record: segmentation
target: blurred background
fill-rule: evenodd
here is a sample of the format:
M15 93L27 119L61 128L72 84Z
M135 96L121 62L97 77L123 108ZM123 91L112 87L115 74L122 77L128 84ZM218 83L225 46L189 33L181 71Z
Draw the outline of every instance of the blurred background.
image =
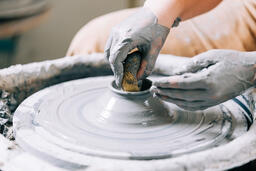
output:
M53 0L45 1L47 0L0 0L0 68L4 68L14 64L24 64L28 63L59 58L64 57L71 41L73 37L80 28L92 19L98 16L117 10L139 6L143 4L144 0L109 0L105 1L101 0Z

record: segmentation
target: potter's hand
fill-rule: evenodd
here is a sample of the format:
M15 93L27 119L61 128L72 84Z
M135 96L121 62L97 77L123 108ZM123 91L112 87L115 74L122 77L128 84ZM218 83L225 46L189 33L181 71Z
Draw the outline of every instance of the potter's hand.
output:
M144 7L118 25L114 27L105 48L105 55L109 61L115 76L117 85L120 86L123 78L123 63L127 56L130 51L136 48L140 51L142 55L142 59L140 68L137 75L138 79L142 79L150 75L152 71L158 55L162 47L169 32L169 28L158 24L158 19L149 8Z
M176 72L177 75L164 78L153 83L157 87L151 89L162 99L178 105L178 106L187 110L202 110L218 104L240 95L245 90L255 85L256 59L256 52L240 52L228 50L212 50L198 55L191 59L183 68Z

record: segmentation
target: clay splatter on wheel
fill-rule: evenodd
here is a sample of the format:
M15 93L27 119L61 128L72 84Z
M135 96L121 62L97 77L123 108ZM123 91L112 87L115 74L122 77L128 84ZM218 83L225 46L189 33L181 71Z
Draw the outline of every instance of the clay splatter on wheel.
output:
M19 107L15 113L14 122L17 142L25 149L34 153L44 158L49 158L56 163L56 158L62 164L88 165L98 158L144 160L150 159L171 158L185 154L203 150L224 144L241 135L247 131L248 125L245 116L236 111L241 111L240 106L232 100L204 111L192 112L185 111L169 103L163 102L151 94L146 90L138 92L126 92L116 89L111 83L114 77L99 77L97 78L88 78L59 84L42 90L27 98Z

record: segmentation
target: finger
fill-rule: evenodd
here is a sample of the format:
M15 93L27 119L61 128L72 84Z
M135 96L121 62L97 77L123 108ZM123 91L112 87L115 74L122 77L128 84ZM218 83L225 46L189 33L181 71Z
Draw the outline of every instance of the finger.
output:
M140 79L144 79L149 76L152 72L155 65L156 60L163 45L165 41L162 36L158 36L153 42L151 42L149 47L144 48L145 53L146 51L144 58L143 58L141 67L138 73L138 78Z
M202 53L194 57L184 65L183 66L179 68L174 71L174 75L179 75L187 73L195 73L201 71L206 68L210 67L210 66L215 64L217 62L211 58L209 59L206 55L207 52L203 53Z
M143 59L141 63L140 67L137 73L137 79L139 80L141 80L147 77L146 76L144 73L146 69L148 62L147 61Z
M156 88L151 91L154 92L158 94L167 96L171 98L183 100L188 101L192 101L207 100L209 96L209 95L208 91L199 89L185 90L176 89L172 89L168 88L169 89L161 88Z
M110 51L112 43L113 38L112 33L111 33L109 37L105 46L104 53L105 60L106 58L108 60L110 56Z
M152 73L157 57L159 53L159 49L155 49L151 48L151 49L148 53L142 60L140 68L137 75L138 79L142 79L141 80L146 78Z
M178 106L186 106L192 108L194 107L205 106L205 101L188 101L177 99L171 98L166 96L162 96L162 95L156 93L156 94L159 98L163 100L177 105Z
M175 69L172 75L179 75L187 73L192 73L196 71L197 69L198 71L198 68L195 64L193 60L192 58L191 60L186 63L184 63L186 64L180 67Z
M200 89L204 90L208 89L207 80L208 71L207 70L203 72L194 73L190 73L181 75L172 76L161 79L154 82L153 85L159 88L164 88L183 89L190 89L188 90L195 89Z
M115 45L112 44L109 60L111 67L114 73L115 78L117 86L120 87L122 82L123 76L123 63L129 52L130 48L129 44L127 43L117 43L119 44Z

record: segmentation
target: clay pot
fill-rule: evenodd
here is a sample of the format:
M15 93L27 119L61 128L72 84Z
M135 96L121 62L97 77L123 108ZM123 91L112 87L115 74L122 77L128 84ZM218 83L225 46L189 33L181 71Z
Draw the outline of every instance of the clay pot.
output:
M151 80L144 80L142 84L142 90L139 92L127 92L118 89L114 81L112 81L109 87L109 91L99 98L96 103L92 103L86 107L88 112L87 118L91 123L96 125L105 129L129 129L129 128L133 129L141 128L145 129L145 127L160 126L166 125L171 123L171 119L167 106L158 98L153 96L153 95L149 90L152 84ZM94 105L97 104L97 107Z

